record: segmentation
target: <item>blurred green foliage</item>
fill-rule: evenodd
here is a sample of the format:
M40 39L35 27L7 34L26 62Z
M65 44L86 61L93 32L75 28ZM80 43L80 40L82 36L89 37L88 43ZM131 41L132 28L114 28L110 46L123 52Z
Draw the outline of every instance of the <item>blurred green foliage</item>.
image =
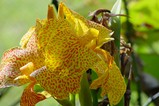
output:
M29 0L10 0L1 0L0 3L0 33L1 31L0 38L0 56L2 56L2 54L5 50L15 46L18 46L21 38L27 31L31 26L35 25L35 22L36 18L45 18L47 9L47 6L50 2L50 0L40 0L42 1L34 0L35 1Z
M159 56L159 23L158 25L159 19L159 1L157 0L130 0L129 3L128 7L130 14L130 20L133 24L136 32L136 36L134 36L134 49L136 53L138 53L142 60L144 64L144 71L145 71L153 76L158 79L159 79L159 68L158 64ZM35 25L35 21L38 17L39 18L41 19L46 18L47 11L47 7L51 2L51 0L0 0L0 57L2 56L3 52L10 48L17 46L19 46L19 42L21 38L27 31L30 27ZM113 5L116 0L62 0L65 1L68 6L69 7L89 19L88 14L93 11L97 9L102 8L110 9ZM5 92L5 94L0 96L0 105L3 106L13 106L12 104L16 104L16 102L19 102L24 86L20 87L14 87L7 89L0 89L0 93L1 91ZM52 98L51 98L37 104L37 106L57 106L57 102ZM131 106L135 106L136 96L136 91L132 91L131 102ZM147 97L143 94L142 96L143 98L142 102L145 103L144 102ZM16 106L20 105L18 104L14 106Z
M150 0L152 1L147 0L143 0L135 1L131 0L133 1L129 4L130 18L130 19L133 24L136 31L136 35L134 39L135 46L135 50L139 55L143 62L144 67L144 71L148 72L149 73L154 76L155 76L155 78L159 79L159 69L158 65L159 55L159 23L158 25L159 19L159 1L157 0Z

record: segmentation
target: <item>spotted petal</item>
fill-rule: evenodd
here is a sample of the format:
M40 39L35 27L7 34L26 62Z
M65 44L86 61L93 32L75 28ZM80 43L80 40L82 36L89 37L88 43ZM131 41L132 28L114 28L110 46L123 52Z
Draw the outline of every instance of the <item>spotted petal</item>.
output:
M17 83L14 79L19 76L22 75L21 70L20 72L20 67L21 67L27 63L28 62L24 60L26 54L27 57L27 55L26 51L24 51L20 48L14 48L12 49L11 49L4 53L0 66L0 88L2 88L12 86L17 86L25 83L29 81L27 77L23 77L23 81L19 81L22 83Z
M90 88L95 89L99 88L100 86L102 89L102 91L101 96L105 96L107 93L109 100L110 104L112 105L116 105L121 99L124 94L126 89L126 85L125 84L124 79L121 74L119 69L114 61L107 61L111 63L108 63L108 68L105 69L105 71L103 71L103 74L98 74L99 76L99 78L93 81L90 87ZM111 54L107 54L109 58L110 55Z
M30 81L28 77L23 73L21 72L20 68L24 66L30 62L33 62L34 64L34 68L33 70L37 69L43 66L44 64L44 57L41 51L42 50L38 50L35 39L35 35L33 33L31 29L31 37L29 33L29 31L26 35L30 37L26 39L26 41L24 40L22 44L25 47L23 48L18 47L14 48L13 48L5 52L3 55L0 66L0 88L8 87L13 86L19 86L29 82ZM27 71L24 73L27 73L28 70L24 70Z
M58 74L58 71L57 74L55 69L54 71L46 69L46 67L43 67L33 72L30 76L36 78L37 82L39 82L42 87L54 97L58 99L64 99L68 98L70 92L71 93L76 93L78 92L80 87L79 84L81 77L81 75L77 75L77 73L75 73L75 75L70 74L66 76L62 76Z
M33 89L35 83L33 82L31 83L30 84L27 88L26 87L22 95L20 103L20 106L35 106L36 104L37 103L47 98L45 96L41 94L37 94Z
M97 29L99 32L98 36L98 40L94 39L95 41L92 42L95 42L96 41L96 46L99 47L103 45L105 43L111 40L112 40L114 39L110 37L111 34L110 33L112 32L100 24L98 24L94 22L87 20L82 16L66 7L63 3L60 3L59 7L62 8L59 14L63 14L62 13L66 16L66 18L71 24L75 29L78 34L76 34L80 37L83 35L81 33L83 32L84 32L88 29L85 27ZM82 32L80 33L78 33L80 32L78 31Z
M31 27L27 33L23 36L20 42L20 46L23 48L26 48L27 44L29 40L33 34L35 29L35 27Z

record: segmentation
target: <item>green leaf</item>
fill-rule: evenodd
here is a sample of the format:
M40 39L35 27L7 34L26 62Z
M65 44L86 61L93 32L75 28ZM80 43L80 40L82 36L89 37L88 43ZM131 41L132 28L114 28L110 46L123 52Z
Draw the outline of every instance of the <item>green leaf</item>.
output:
M109 20L109 25L114 32L113 35L115 39L114 43L115 41L115 44L116 49L118 49L119 51L120 47L120 29L121 31L120 17L116 17L118 16L114 17L111 17L110 22ZM117 0L113 6L111 10L111 13L116 14L120 14L122 1L121 0ZM116 53L116 55L114 57L116 63L119 67L119 56L120 58L119 53L120 52Z
M113 6L111 10L111 13L116 14L120 14L122 1L121 0L117 0Z
M141 0L134 2L130 2L129 6L130 16L133 19L131 20L134 25L144 25L145 23L150 25L154 27L155 28L159 28L159 24L157 23L159 20L159 14L158 9L159 1L153 0L152 1L146 0ZM141 19L142 17L142 21Z
M38 84L34 86L34 90L37 92L41 92L45 90Z
M88 74L84 73L81 81L81 88L79 94L79 98L81 106L93 106L92 101L91 93L89 89L89 84L87 79L87 75Z
M121 28L120 17L111 17L111 22L110 20L111 25L110 23L111 28L114 32L113 35L115 39L114 44L115 42L115 47L118 51L120 48L120 32ZM111 13L116 14L120 14L122 2L121 0L117 0L113 7L112 8ZM114 56L115 61L117 65L118 66L119 66L120 60L120 52L117 52ZM124 104L123 100L122 100L115 106L123 106Z
M140 54L139 55L144 62L144 69L143 70L153 76L157 79L159 79L158 69L158 65L159 55L157 54L142 54L144 53Z

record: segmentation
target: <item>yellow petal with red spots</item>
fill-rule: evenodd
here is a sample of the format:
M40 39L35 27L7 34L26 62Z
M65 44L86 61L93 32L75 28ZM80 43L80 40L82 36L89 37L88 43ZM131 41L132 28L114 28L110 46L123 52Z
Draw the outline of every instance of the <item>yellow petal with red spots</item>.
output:
M95 89L99 88L100 86L102 89L102 91L101 96L105 96L107 93L109 100L109 101L111 105L115 105L120 101L124 94L126 90L126 86L124 80L124 79L121 75L119 68L116 66L115 62L110 66L112 67L109 67L107 71L109 72L105 74L100 77L94 81L92 83L90 87L90 88Z
M121 75L119 68L117 67L115 63L113 63L109 70L109 76L108 80L106 84L103 83L103 88L106 89L104 90L108 92L108 96L110 103L111 104L115 105L120 101L126 90L126 86L124 80L124 79ZM104 97L105 93L103 92L102 92L101 96L102 94Z
M95 89L101 86L102 90L102 96L107 94L111 104L117 104L120 100L125 91L124 79L123 79L118 68L114 62L112 57L105 51L98 48L103 44L113 39L109 36L111 31L107 29L103 26L99 24L89 21L84 18L77 13L69 9L62 3L60 3L58 14L57 16L52 6L48 6L48 14L47 19L41 20L37 19L36 26L31 28L24 36L20 42L21 48L16 48L12 49L5 53L2 59L0 67L0 88L5 87L22 85L28 82L32 83L24 90L21 101L21 106L34 106L38 102L46 98L40 94L36 94L33 90L34 82L33 84L31 78L35 78L38 83L48 92L54 97L58 99L63 99L68 98L69 93L78 93L80 89L80 83L82 75L90 68L94 69L97 73L99 78L92 83L91 87ZM114 95L118 95L115 99Z
M26 46L29 40L33 34L35 30L35 27L31 27L27 33L23 36L20 42L20 44L22 48L26 48Z
M101 46L105 43L111 40L112 40L114 39L109 36L111 36L110 33L112 32L100 24L98 24L94 22L87 20L82 16L66 7L63 3L60 3L59 8L63 8L61 10L61 14L63 14L67 17L66 18L71 24L75 29L77 32L82 31L84 32L87 28L86 27L90 28L94 28L98 30L99 32L98 39L99 40L93 39L96 40L96 46L100 47ZM81 36L83 35L78 35Z
M21 68L19 67L21 67L27 63L27 61L25 61L25 56L28 57L26 56L30 53L28 53L25 51L24 51L20 48L15 48L11 49L4 53L0 66L0 88L2 88L12 86L18 86L23 84L29 81L28 78L23 78L23 81L18 81L22 83L17 83L14 79L19 76L23 75L19 69Z
M28 77L23 73L30 73L36 69L40 68L40 67L44 66L44 57L41 51L37 47L37 45L35 37L34 28L31 28L24 36L21 41L21 45L23 48L18 47L10 49L11 50L6 51L3 55L0 66L0 88L8 87L13 86L19 86L29 82L30 81ZM32 62L34 65L34 67L31 72L27 72L30 70L24 70L23 72L19 69L22 67L28 64L30 62Z
M59 99L63 99L68 97L69 93L76 93L79 91L80 87L80 81L83 74L85 72L91 67L95 65L97 61L101 60L95 52L84 45L83 41L87 41L84 39L88 39L87 37L83 37L83 40L77 37L76 32L69 22L64 18L61 17L60 19L49 19L48 21L44 22L45 21L39 23L40 25L40 31L38 28L37 33L37 39L39 47L43 49L43 53L45 57L45 64L47 69L44 70L40 69L42 71L37 71L37 73L33 72L33 74L31 74L31 77L35 77L38 83L47 91L55 97ZM98 30L90 28L85 32L80 32L81 34L85 34L89 36L94 34L94 37L89 37L90 38L95 39L93 38L99 35L98 34ZM78 80L74 82L73 80ZM51 84L48 83L53 83Z
M47 98L45 96L41 94L36 94L38 93L34 92L33 88L35 83L33 82L31 83L30 84L27 88L26 87L22 95L20 103L20 106L34 106L39 102Z
M81 79L81 75L80 75L77 73L74 74L76 75L70 74L66 76L61 76L58 71L57 69L57 74L55 69L54 71L46 69L46 67L43 67L39 69L32 73L31 76L32 77L36 78L37 82L39 82L42 87L49 93L54 97L58 99L64 99L68 98L69 94L69 93L73 93L73 94L78 92L80 88L80 84L79 84Z

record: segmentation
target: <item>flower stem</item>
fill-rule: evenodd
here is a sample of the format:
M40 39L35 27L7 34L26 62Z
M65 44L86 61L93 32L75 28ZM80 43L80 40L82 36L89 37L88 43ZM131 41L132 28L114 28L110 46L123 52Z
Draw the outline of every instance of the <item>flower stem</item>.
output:
M129 10L127 4L127 0L123 0L125 10L126 14L128 17L126 19L126 30L125 34L127 38L129 43L131 43L131 44L133 48L133 40L132 39L135 34L135 29L134 31L133 25L129 20ZM131 55L133 62L132 61L133 66L134 74L136 81L137 85L138 99L138 105L141 106L141 84L140 80L139 71L137 66L136 59L134 52L133 51Z
M84 72L83 77L81 81L81 89L79 93L79 98L81 106L92 106L92 102L91 93L89 89L89 85L87 77L87 74L85 73Z
M118 17L112 17L111 28L114 32L113 35L113 36L115 39L114 44L115 42L115 47L116 51L114 57L116 63L119 68L120 68L120 63L119 65L120 61L120 28L121 30L120 18ZM124 102L123 99L115 106L124 106Z
M91 90L92 97L93 101L93 106L98 106L98 94L97 96L98 90Z
M72 104L72 106L75 106L75 94L71 94L70 97L70 101Z
M115 47L115 51L114 58L116 63L119 68L120 68L120 63L119 65L120 61L120 31L121 27L120 22L120 18L116 17L112 17L113 22L112 20L111 25L111 29L114 31L113 36L115 40L114 41Z
M56 99L57 102L63 106L75 106L68 100L60 100Z

